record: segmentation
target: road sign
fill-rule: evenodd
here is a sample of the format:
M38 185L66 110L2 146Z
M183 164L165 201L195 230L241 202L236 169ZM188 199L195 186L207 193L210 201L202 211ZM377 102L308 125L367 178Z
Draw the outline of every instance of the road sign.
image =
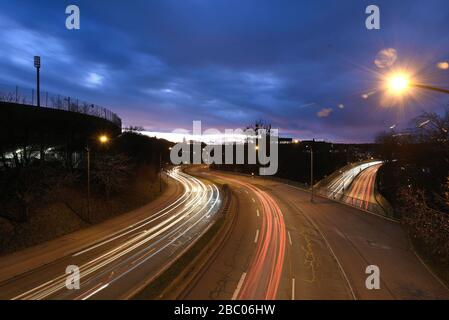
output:
M36 68L40 68L41 66L41 60L40 56L35 56L34 59L34 65Z

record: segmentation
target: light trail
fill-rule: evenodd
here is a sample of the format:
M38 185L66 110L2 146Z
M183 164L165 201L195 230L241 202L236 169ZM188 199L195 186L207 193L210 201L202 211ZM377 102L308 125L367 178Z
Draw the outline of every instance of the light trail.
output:
M149 217L119 231L95 243L71 256L71 259L84 259L83 263L79 264L82 290L73 299L86 299L92 297L108 287L113 283L126 276L144 263L161 254L168 254L172 244L179 241L184 245L191 243L192 239L196 239L204 230L209 228L210 224L218 210L220 193L216 185L206 185L201 181L177 170L169 171L169 176L181 183L185 190L182 196L173 203ZM45 299L52 298L56 295L70 296L72 292L65 288L66 274L61 274L14 297L13 299ZM169 262L163 261L162 267ZM107 275L107 282L103 281Z
M347 203L366 210L370 210L370 204L376 204L375 193L375 184L377 171L381 167L382 163L381 161L373 161L356 166L343 172L330 183L326 190L326 195L333 198L343 201Z
M284 262L287 233L282 212L275 200L267 193L248 183L243 182L239 180L219 175L223 178L241 186L255 195L257 200L261 205L260 215L261 217L261 226L257 235L257 248L248 268L240 280L234 293L233 299L244 300L253 300L257 299L272 300L276 299L280 283Z

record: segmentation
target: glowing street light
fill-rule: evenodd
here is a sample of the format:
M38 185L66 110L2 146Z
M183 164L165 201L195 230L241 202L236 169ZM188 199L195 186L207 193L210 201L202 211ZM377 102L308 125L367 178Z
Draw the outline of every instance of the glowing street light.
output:
M103 144L105 144L109 142L109 137L106 135L101 135L99 138L99 142Z
M394 94L395 95L402 95L407 92L411 84L409 76L404 73L397 73L390 75L387 79L387 87L390 93Z
M418 83L412 80L409 74L405 72L398 71L386 76L385 79L386 84L386 88L390 94L397 96L402 96L410 91L411 88L418 88L423 89L449 94L449 90L431 86L429 85Z
M90 155L91 150L89 144L89 142L86 147L87 157L87 206L88 216L90 219L90 214L91 210L90 205L90 173L91 169L90 168L91 164ZM107 135L103 134L98 137L98 141L102 144L104 144L108 143L110 139Z

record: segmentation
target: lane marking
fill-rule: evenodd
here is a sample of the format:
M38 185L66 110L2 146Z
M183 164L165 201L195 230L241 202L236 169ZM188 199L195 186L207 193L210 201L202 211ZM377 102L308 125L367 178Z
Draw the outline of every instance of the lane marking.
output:
M353 300L357 300L357 296L355 294L354 290L346 273L340 261L331 246L325 235L319 227L315 221L306 214L304 212L301 208L294 204L298 211L302 213L302 214L312 225L318 232L324 240L330 252L334 258L346 282Z
M292 278L292 300L295 300L295 278Z
M236 290L235 289L234 293L232 297L232 300L236 300L240 291L247 274L244 272L241 277L238 283Z
M85 296L80 300L86 300L93 296L97 293L101 291L110 285L108 283L103 285L102 286L90 293L86 296Z
M288 232L288 236L290 245L292 246L292 240L289 230Z
M255 199L253 197L252 199L253 203L256 203Z
M259 228L256 232L256 234L255 238L254 243L257 243L259 236Z
M258 209L256 210L257 216L258 217L260 217L260 213Z

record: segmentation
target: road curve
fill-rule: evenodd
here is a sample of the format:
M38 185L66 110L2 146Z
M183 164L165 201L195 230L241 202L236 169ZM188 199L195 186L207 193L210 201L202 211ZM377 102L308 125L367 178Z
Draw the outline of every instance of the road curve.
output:
M347 197L345 200L346 202L369 211L370 204L376 204L375 190L376 178L377 173L382 164L377 164L364 169L360 174L356 176L349 188L347 192Z
M402 227L398 223L325 198L317 197L314 203L310 203L310 194L303 190L271 180L254 178L214 171L204 172L208 179L222 183L228 183L237 198L237 221L226 243L201 276L183 298L190 299L298 299L449 299L449 290L429 270L415 254ZM272 274L268 270L275 270L278 277L281 266L272 269L265 267L253 268L257 263L259 252L257 230L261 230L263 223L262 211L267 204L267 197L275 203L282 213L283 221L286 237L284 257L277 293L269 290L267 278ZM367 267L374 265L380 268L380 290L371 290L366 286L367 274ZM273 258L277 253L265 251L267 265L275 266ZM278 231L278 238L270 238L280 245L283 241ZM268 216L276 220L277 216L270 213Z
M0 283L0 299L82 299L115 299L124 297L145 280L155 275L180 254L196 239L208 229L214 220L219 209L220 197L219 189L214 184L201 181L176 169L168 173L171 177L184 186L184 194L173 203L146 218L92 244L73 254L65 256L49 264ZM71 265L79 267L80 273L80 290L69 290L66 286L66 268Z

